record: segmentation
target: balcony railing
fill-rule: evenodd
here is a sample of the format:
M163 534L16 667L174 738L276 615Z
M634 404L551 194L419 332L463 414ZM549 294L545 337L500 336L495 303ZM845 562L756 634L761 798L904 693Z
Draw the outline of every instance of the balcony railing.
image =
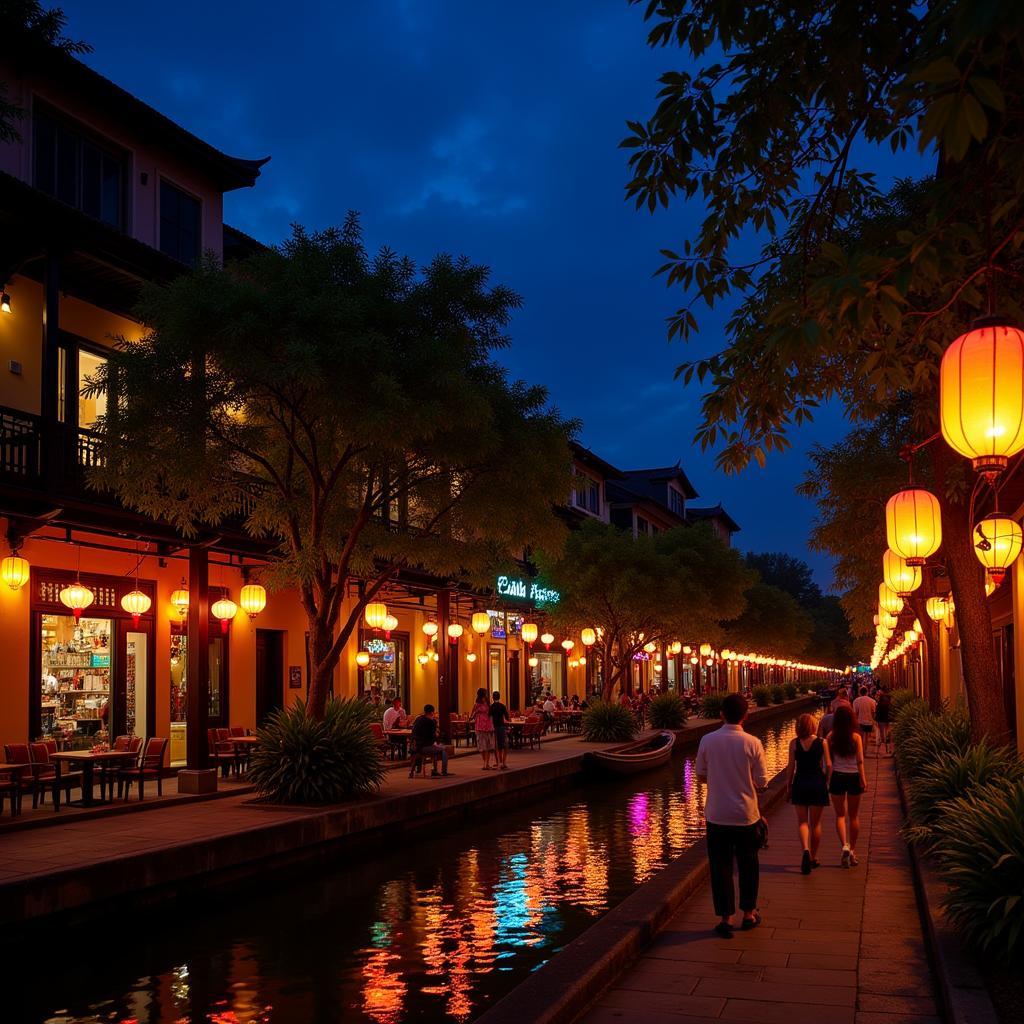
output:
M0 474L9 479L27 484L38 483L42 474L42 435L40 417L0 406Z
M85 487L84 473L103 464L100 435L94 431L80 430L75 433L73 464L68 466L67 427L57 423L48 437L43 419L31 413L0 406L0 479L8 483L34 487L50 486L60 489Z

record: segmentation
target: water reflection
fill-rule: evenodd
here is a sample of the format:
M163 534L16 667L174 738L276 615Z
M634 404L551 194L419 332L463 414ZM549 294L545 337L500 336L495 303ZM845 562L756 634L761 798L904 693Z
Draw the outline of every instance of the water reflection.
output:
M49 1024L268 1024L347 1020L391 1024L445 1019L463 1023L478 1015L608 909L690 847L703 830L703 794L689 756L656 773L568 790L564 796L494 818L481 811L478 826L449 835L403 843L391 852L296 882L286 870L223 908L209 910L190 926L165 920L136 943L115 935L102 941L103 961L66 969L27 989L24 1020ZM793 721L760 730L771 774L784 767Z

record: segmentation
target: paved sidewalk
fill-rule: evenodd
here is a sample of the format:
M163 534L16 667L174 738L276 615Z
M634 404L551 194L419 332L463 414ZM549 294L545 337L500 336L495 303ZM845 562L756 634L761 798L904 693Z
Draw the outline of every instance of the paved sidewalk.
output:
M585 1024L642 1020L647 1024L675 1024L712 1019L789 1024L940 1024L924 947L907 851L898 833L901 819L891 759L875 760L873 747L868 765L869 788L861 805L860 866L846 871L838 866L839 850L831 807L823 816L822 866L806 878L798 872L800 848L793 809L784 805L770 816L770 845L761 858L760 906L765 920L760 928L721 940L710 931L715 920L707 887L687 902L654 943L582 1019Z

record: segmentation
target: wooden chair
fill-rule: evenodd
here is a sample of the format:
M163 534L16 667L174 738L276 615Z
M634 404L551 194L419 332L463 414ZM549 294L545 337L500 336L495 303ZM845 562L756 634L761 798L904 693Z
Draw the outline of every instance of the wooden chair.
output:
M168 742L166 738L151 737L148 741L137 765L118 771L118 799L129 799L131 785L137 781L139 788L139 800L144 799L144 785L146 779L155 779L157 783L158 796L162 796L163 761Z
M237 770L238 761L234 745L228 741L225 735L227 730L210 727L207 731L210 762L216 767L220 767L223 778L227 779L233 767Z
M524 726L523 732L524 744L528 743L532 749L534 745L539 749L544 729L545 724L543 720L538 720L534 721L528 721Z
M107 799L107 792L109 788L109 798L113 799L114 779L117 771L125 762L106 761L98 765L98 778L101 800ZM117 737L111 747L112 751L131 753L131 744L133 737L125 734Z
M370 730L372 735L378 748L382 754L388 754L391 746L391 742L385 734L382 723L376 722L370 722Z
M239 726L231 726L229 729L230 736L234 737L237 736L243 736L247 735L247 731L245 727Z
M53 791L57 781L56 768L50 757L51 751L46 741L28 743L29 759L32 765L33 787L33 808L44 804L47 791ZM70 790L80 785L82 777L81 772L70 772L61 774L60 787L65 792L65 801L70 801ZM18 760L8 756L8 760Z

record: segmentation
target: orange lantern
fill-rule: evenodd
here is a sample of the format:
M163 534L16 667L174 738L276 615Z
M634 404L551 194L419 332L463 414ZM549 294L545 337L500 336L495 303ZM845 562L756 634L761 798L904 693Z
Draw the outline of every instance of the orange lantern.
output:
M1020 554L1024 537L1021 527L1015 520L997 513L984 518L975 527L975 552L979 560L986 569L987 574L996 585L1000 584L1005 576L1007 570Z
M538 628L536 624L531 622L524 622L521 628L521 637L524 643L529 645L536 641L538 634Z
M490 631L490 617L486 611L480 611L473 613L471 620L471 628L478 636L483 636Z
M892 550L887 550L883 557L883 574L886 585L900 597L907 597L922 584L922 574L919 566L911 566L905 560Z
M908 487L891 496L886 505L886 517L887 539L889 548L906 560L908 566L924 565L929 557L937 551L941 544L941 514L938 499L928 491L917 487Z

